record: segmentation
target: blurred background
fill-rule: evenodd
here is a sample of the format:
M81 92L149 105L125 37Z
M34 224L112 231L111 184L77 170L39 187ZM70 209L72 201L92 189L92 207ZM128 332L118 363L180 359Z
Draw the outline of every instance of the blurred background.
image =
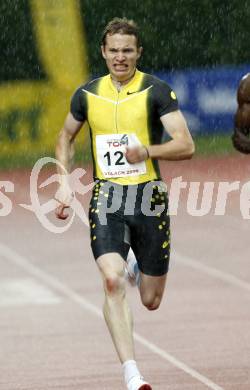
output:
M177 93L181 109L185 115L196 142L198 154L229 154L234 153L231 143L234 114L236 110L236 92L239 81L244 74L250 71L250 30L249 26L250 14L250 1L224 0L144 0L143 2L134 0L121 1L105 0L0 0L0 50L1 54L0 71L0 168L30 166L40 157L47 155L53 156L56 138L69 108L70 98L76 88L90 78L106 74L106 68L100 54L100 35L106 23L115 16L131 18L135 20L141 29L144 52L139 67L142 71L150 72L166 80ZM77 160L88 160L89 152L88 143L83 138L89 133L83 131L77 142Z

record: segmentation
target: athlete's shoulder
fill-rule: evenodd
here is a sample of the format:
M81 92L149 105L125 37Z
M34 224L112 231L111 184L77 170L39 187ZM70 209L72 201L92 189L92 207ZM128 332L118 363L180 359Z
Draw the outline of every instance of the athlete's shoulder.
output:
M102 80L106 79L107 76L101 76L103 77L96 78L89 80L84 84L81 85L75 90L71 99L70 110L75 119L79 121L84 121L87 117L87 108L88 104L87 101L87 97L88 93L93 94L97 94L99 85Z
M102 76L102 77L95 78L87 81L86 83L81 85L76 89L75 93L80 93L80 94L84 92L90 92L95 93L98 87L98 86L102 80L106 78L106 76Z
M161 116L167 113L178 110L178 101L175 93L172 89L168 84L168 83L157 77L157 76L146 73L143 73L143 85L145 89L151 87L151 91L152 101L158 112L159 116Z
M168 83L154 75L147 73L141 72L143 76L143 82L148 85L152 85L156 90L158 89L162 90L160 89L166 90L166 89L171 91L172 90Z

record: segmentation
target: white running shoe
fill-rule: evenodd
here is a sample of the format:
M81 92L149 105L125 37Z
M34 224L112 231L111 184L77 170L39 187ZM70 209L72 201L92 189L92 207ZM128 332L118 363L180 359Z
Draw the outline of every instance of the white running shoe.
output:
M127 388L129 390L152 390L152 388L149 383L145 382L143 377L139 376L133 376L129 382L128 381Z
M126 278L132 286L139 285L140 279L140 274L137 261L133 252L130 247L128 254L125 271L125 276Z

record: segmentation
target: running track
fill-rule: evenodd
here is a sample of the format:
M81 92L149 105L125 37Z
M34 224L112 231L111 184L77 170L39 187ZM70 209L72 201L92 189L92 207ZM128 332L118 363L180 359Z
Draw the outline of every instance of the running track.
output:
M13 210L7 217L0 217L0 314L0 390L7 390L120 390L124 389L120 365L115 354L101 314L102 300L102 285L89 248L88 230L77 217L68 232L61 234L50 233L42 226L33 213L20 207L19 203L29 203L29 171L24 171L0 172L0 180L11 180L15 186L15 192L8 195L13 204ZM143 374L152 384L154 390L250 390L250 313L249 220L243 219L239 207L239 192L230 194L225 216L214 216L213 209L207 216L193 217L188 214L186 208L187 193L183 191L177 216L172 216L172 257L167 289L160 310L151 313L142 307L136 289L128 287L129 300L134 313L137 360ZM250 176L249 159L238 156L222 159L195 159L189 162L170 163L163 165L166 180L182 175L185 181L235 181L246 182ZM54 193L54 188L51 184L47 190L40 191L41 203ZM89 169L85 181L91 181ZM52 172L43 172L43 180ZM50 220L59 224L51 213ZM87 196L82 201L87 208Z

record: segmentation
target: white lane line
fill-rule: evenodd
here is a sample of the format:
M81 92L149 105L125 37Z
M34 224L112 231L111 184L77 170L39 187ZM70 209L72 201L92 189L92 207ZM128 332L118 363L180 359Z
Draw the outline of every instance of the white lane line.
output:
M0 255L15 264L29 273L48 286L48 285L57 291L61 292L65 296L66 296L89 311L98 316L102 318L102 312L95 306L86 300L81 296L56 279L35 266L30 262L13 250L6 246L0 243Z
M88 301L64 284L34 265L25 258L13 250L1 243L0 244L0 255L26 271L41 281L46 285L58 291L86 310L100 318L103 318L102 312L99 308ZM172 355L161 349L141 336L137 333L134 333L135 340L148 349L184 372L213 390L225 390L206 377L177 359Z
M189 256L182 255L173 250L172 253L173 258L179 263L192 268L222 281L230 284L236 287L238 287L249 292L250 290L250 283L247 282L241 279L236 277L233 275L219 270L213 267L208 266L201 263L188 257Z
M0 286L0 307L18 306L29 305L49 305L61 303L62 299L55 292L43 284L39 283L35 278L15 278L1 279Z
M172 355L163 350L139 335L139 334L135 333L134 336L135 340L136 340L154 353L158 355L162 358L166 360L173 365L191 376L197 380L204 384L209 388L215 390L222 390L224 389L213 382L209 379L199 373L195 370L191 368L184 363L177 359Z

